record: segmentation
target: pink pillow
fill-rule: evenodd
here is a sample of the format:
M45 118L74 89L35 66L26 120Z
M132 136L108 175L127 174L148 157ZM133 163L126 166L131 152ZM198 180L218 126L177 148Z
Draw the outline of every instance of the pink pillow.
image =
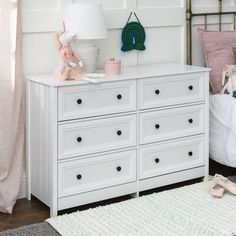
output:
M199 34L202 42L207 67L209 67L213 70L210 73L210 82L214 93L220 92L222 88L222 74L223 68L225 65L229 65L236 64L236 61L234 53L232 49L232 48L236 47L236 31L216 32L218 31L207 31L202 29L198 29Z

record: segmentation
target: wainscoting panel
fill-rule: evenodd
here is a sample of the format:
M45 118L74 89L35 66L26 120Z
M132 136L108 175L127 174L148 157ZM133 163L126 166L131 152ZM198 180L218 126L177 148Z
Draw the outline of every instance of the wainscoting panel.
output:
M53 71L57 64L57 53L54 44L53 36L55 32L60 30L63 17L63 11L67 3L77 3L94 2L102 4L104 9L107 24L109 31L109 38L107 39L96 41L96 43L100 48L100 55L98 68L102 68L105 60L113 57L122 60L123 68L132 65L162 62L184 62L185 58L184 51L184 38L185 34L184 27L185 21L183 0L130 0L56 0L48 1L44 0L40 1L36 0L23 0L22 6L23 34L23 50L24 74L49 73ZM120 51L121 45L121 30L125 24L131 11L136 11L139 18L145 27L147 32L146 51L142 52L135 51L124 53Z
M164 0L137 0L137 7L143 8L150 7L174 7L172 6L177 7L182 7L183 5L184 0L174 0L170 1Z
M181 26L174 26L172 27L149 28L146 31L147 35L147 39L146 43L147 49L143 52L138 52L138 60L139 64L156 63L160 63L172 61L170 62L184 62L185 55L184 54L184 44L182 44L183 39L184 41L184 36L183 27ZM150 48L149 45L153 45Z
M25 74L26 75L30 74L45 73L52 73L55 68L56 68L58 60L58 52L57 52L55 44L54 45L55 33L50 33L46 32L48 33L41 33L25 34L23 38L23 70Z
M76 3L86 3L90 2L95 3L102 4L104 9L122 9L126 8L126 0L74 0L71 2Z
M108 59L112 57L120 59L122 59L122 67L124 68L128 66L133 66L137 65L137 51L134 50L129 52L125 53L120 50L122 46L121 39L121 29L112 29L114 30L109 30L108 35L110 36L106 39L102 40L98 40L96 44L100 49L100 53L98 65L99 68L103 68L104 62Z
M61 1L59 0L42 0L38 1L32 0L22 0L22 8L25 10L42 10L55 9L59 9L61 5Z

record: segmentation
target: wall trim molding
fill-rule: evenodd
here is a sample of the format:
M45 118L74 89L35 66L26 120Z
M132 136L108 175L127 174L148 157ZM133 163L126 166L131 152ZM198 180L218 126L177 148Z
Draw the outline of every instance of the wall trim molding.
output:
M23 33L27 34L32 33L44 33L53 32L57 31L61 29L63 11L58 9L54 10L23 10L22 13L23 29ZM182 26L185 20L184 7L171 7L167 8L163 7L164 8L137 8L136 11L142 23L146 28L153 27L161 27ZM130 13L130 9L125 8L123 9L104 9L104 11L108 29L119 29L123 28L125 24ZM144 17L149 14L149 17Z

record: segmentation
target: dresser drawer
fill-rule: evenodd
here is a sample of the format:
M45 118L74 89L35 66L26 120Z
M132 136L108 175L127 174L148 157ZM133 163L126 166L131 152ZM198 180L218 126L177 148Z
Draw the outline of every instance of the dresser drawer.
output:
M153 142L159 141L191 135L203 133L205 132L205 105L196 105L187 107L170 109L143 113L140 116L140 144L145 144Z
M132 151L128 151L105 155L95 157L81 160L77 160L66 162L59 163L58 170L58 191L59 197L63 197L71 195L89 191L108 187L112 186L126 183L136 181L136 151L134 150Z
M136 110L136 81L118 81L120 82L103 83L84 85L76 86L72 86L59 88L58 93L58 114L59 120L66 120L86 117L100 115L116 113L125 112Z
M204 161L208 158L205 154L205 136L190 138L184 140L167 142L162 144L157 144L147 147L142 147L140 150L140 179L143 179L170 173L192 168L202 166L204 165Z
M58 130L58 141L59 159L67 158L75 156L82 155L99 152L128 147L135 146L136 144L136 115L130 115L128 116L123 116L111 118L107 118L88 121L82 121L63 124L60 124Z
M194 102L204 101L206 96L206 90L205 85L206 75L203 73L197 73L195 74L190 74L170 76L159 78L142 79L140 82L140 109L145 109L166 106L189 103Z

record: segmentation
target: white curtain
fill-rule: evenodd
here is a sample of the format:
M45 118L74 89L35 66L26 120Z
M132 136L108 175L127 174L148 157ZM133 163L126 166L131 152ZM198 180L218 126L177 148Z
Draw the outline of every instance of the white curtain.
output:
M21 103L22 105L22 85L21 62L21 42L20 19L20 4L19 0L0 0L0 212L11 213L17 198L20 188L23 165L24 135L23 117Z

